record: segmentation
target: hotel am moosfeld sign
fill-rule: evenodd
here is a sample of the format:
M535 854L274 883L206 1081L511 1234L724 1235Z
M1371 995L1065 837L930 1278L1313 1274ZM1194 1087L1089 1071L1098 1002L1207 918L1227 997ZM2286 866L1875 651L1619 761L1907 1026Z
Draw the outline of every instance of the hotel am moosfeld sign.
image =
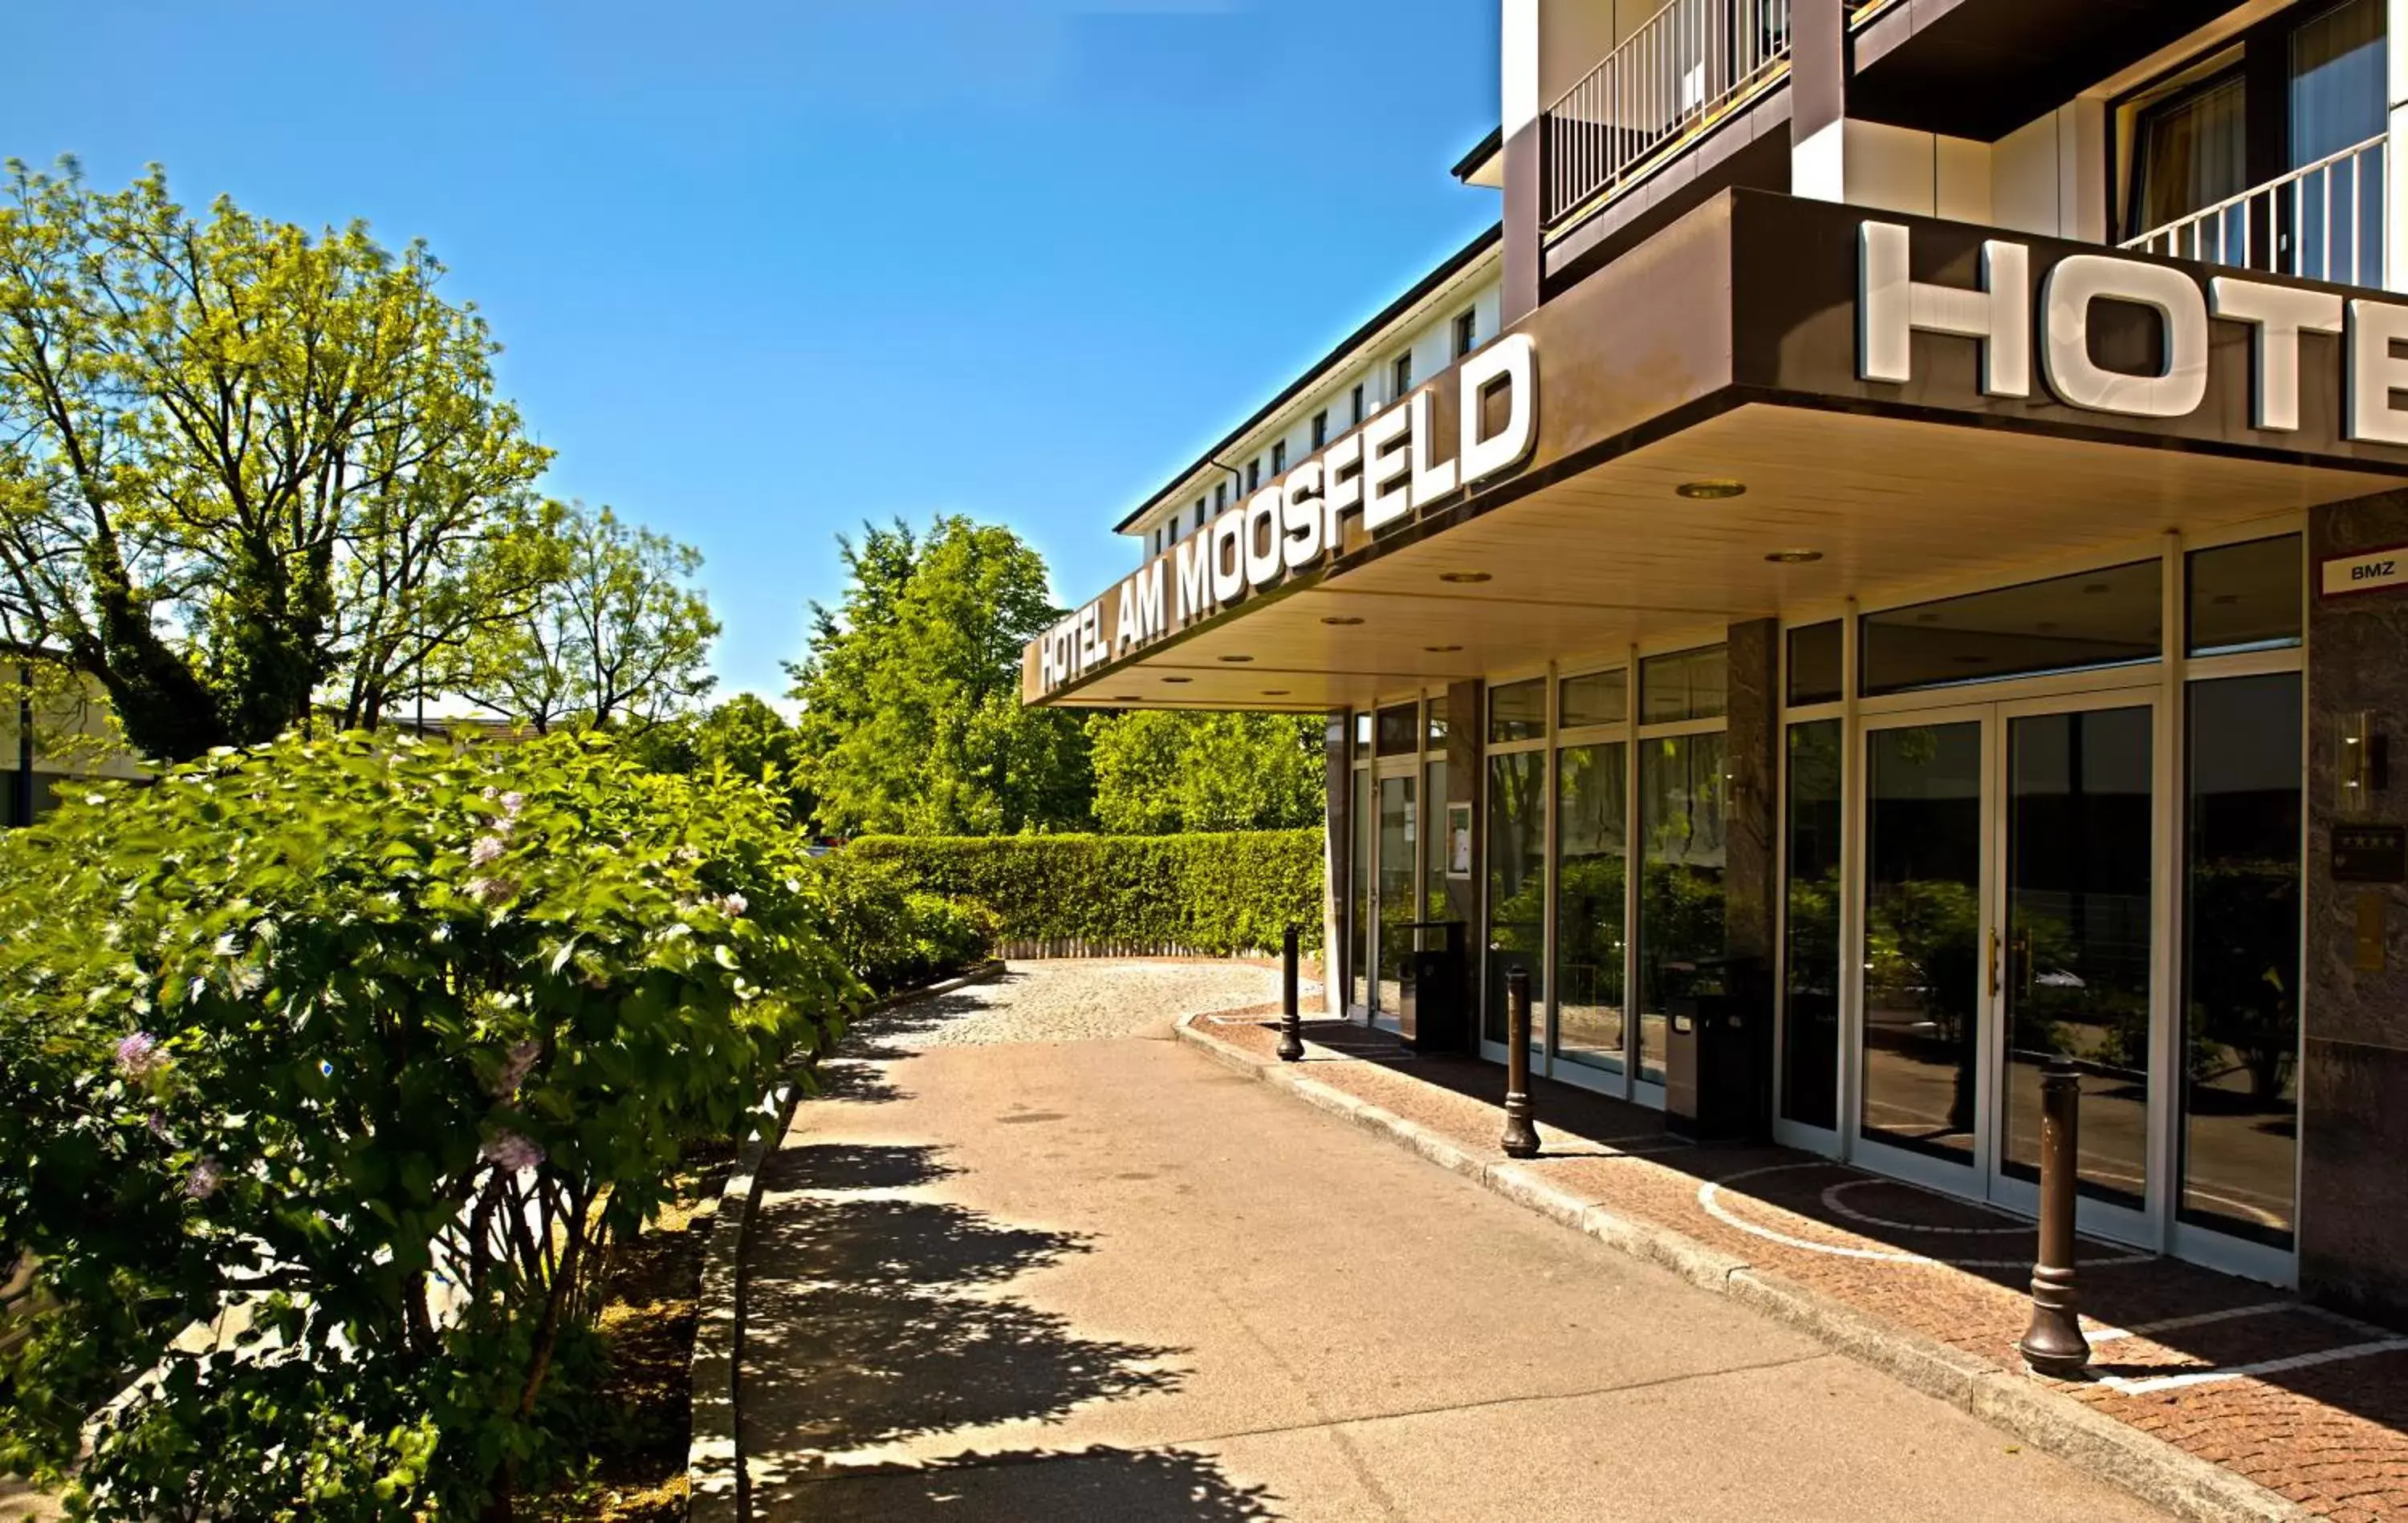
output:
M1453 373L1393 404L1222 515L1050 629L1037 642L1038 691L1044 695L1237 604L1322 568L1340 551L1351 521L1374 538L1400 527L1440 500L1499 477L1526 462L1538 437L1539 378L1536 346L1526 334L1502 336L1461 361ZM1441 425L1438 392L1451 382L1455 427Z
M2035 284L2031 244L2008 237L1981 240L1978 282L1971 286L1913 279L1914 232L1905 224L1867 219L1857 226L1857 377L1903 387L1916 381L1913 335L1918 333L1974 340L1980 347L1977 387L1985 399L2033 399L2038 387L2070 408L2128 420L2191 420L2208 407L2216 353L2212 320L2239 325L2249 333L2247 429L2258 435L2296 434L2301 430L2304 334L2335 335L2340 395L2339 436L2345 442L2408 447L2408 414L2397 403L2408 385L2408 363L2394 349L2408 340L2408 305L2238 273L2200 274L2181 265L2099 252L2056 252ZM2100 358L2102 323L2114 321L2123 353L2114 366Z

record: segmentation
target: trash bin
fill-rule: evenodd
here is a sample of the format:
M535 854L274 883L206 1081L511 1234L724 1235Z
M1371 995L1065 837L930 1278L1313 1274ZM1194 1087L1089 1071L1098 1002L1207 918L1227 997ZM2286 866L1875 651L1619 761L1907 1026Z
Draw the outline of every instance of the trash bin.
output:
M1770 1016L1752 960L1699 960L1684 993L1667 999L1665 1101L1667 1130L1693 1141L1750 1139L1770 1131L1768 1103Z
M1411 955L1412 976L1399 1010L1399 1035L1408 1046L1420 1052L1455 1052L1465 1050L1468 1036L1465 1015L1467 975L1464 947L1464 921L1416 921L1404 928L1412 932L1442 932L1439 946L1419 945Z

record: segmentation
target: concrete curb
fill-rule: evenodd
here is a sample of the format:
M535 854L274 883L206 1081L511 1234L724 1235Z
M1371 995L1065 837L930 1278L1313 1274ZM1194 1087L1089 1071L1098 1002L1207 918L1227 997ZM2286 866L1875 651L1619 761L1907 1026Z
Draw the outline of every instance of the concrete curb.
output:
M1845 1302L1653 1222L1621 1217L1570 1193L1530 1168L1468 1149L1463 1145L1274 1060L1235 1047L1196 1026L1193 1015L1175 1023L1177 1035L1225 1064L1373 1131L1515 1203L1631 1256L1658 1265L1702 1288L1725 1294L1912 1387L1946 1402L2143 1500L2195 1523L2305 1523L2316 1516L2265 1487L2107 1416L2032 1377L1878 1319Z
M689 1445L689 1519L694 1523L744 1523L750 1516L750 1476L740 1451L738 1383L743 1343L743 1307L748 1279L744 1240L762 1193L764 1165L786 1135L803 1095L803 1084L791 1078L771 1089L747 1115L753 1119L716 1205L699 1274L696 1325L690 1363L692 1424ZM1003 960L992 960L955 978L894 996L871 1005L869 1015L999 977L1006 969Z

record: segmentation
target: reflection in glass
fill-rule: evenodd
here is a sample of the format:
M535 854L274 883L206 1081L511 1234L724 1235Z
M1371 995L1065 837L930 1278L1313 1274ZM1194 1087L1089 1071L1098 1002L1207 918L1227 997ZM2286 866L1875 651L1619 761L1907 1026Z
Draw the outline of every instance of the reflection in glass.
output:
M1381 757L1412 754L1420 748L1420 719L1418 704L1410 702L1382 708L1376 712L1376 750Z
M1488 739L1492 744L1542 738L1547 734L1547 680L1537 678L1492 688L1489 692L1489 719Z
M1448 732L1448 698L1443 692L1431 696L1425 705L1426 718L1425 748L1436 750L1444 748Z
M1648 739L1640 747L1640 828L1644 855L1638 932L1641 985L1641 1076L1651 1082L1663 1081L1668 1018L1678 1012L1713 1019L1724 993L1726 738L1721 733Z
M1427 763L1425 768L1423 839L1425 843L1424 907L1421 919L1435 923L1454 918L1447 886L1447 764L1442 760ZM1445 945L1443 930L1432 928L1422 932L1421 947L1439 949Z
M1559 723L1567 729L1607 724L1623 724L1627 719L1628 677L1627 671L1619 670L1563 678L1559 700Z
M1977 1081L1982 803L1982 725L1969 721L1877 730L1867 738L1865 905L1866 959L1859 1126L1869 1139L1963 1163L1973 1162Z
M2185 1064L2182 1218L2288 1249L2292 1244L2299 1104L2297 1065L2300 1026L2302 679L2295 673L2198 682L2189 687Z
M1379 782L1379 804L1377 879L1379 933L1377 951L1380 983L1377 1009L1391 1018L1400 1013L1412 972L1412 934L1408 928L1418 918L1415 890L1417 858L1416 779L1410 776L1385 777Z
M2195 656L2300 645L2304 609L2302 538L2294 534L2194 551L2187 558L2187 623L2189 653Z
M2142 108L2136 121L2129 204L2126 215L2125 237L2135 237L2240 193L2247 186L2244 80L2237 67L2204 83ZM2247 217L2244 211L2227 219L2229 229L2212 223L2203 231L2205 256L2214 260L2220 233L2237 256Z
M1484 1032L1488 1041L1503 1044L1507 1039L1505 980L1509 968L1525 967L1530 974L1534 1040L1540 1033L1537 1015L1544 1003L1544 852L1546 797L1546 756L1541 750L1490 757L1488 761L1487 922Z
M1865 615L1860 623L1862 691L1868 695L2157 659L2160 651L2162 562L2152 560Z
M1842 625L1838 619L1790 630L1787 638L1787 703L1796 705L1839 701L1843 695Z
M1641 663L1641 723L1650 724L1720 718L1727 712L1727 648L1717 646L1649 658Z
M1352 775L1349 858L1350 881L1347 955L1347 987L1350 1006L1368 1008L1369 1002L1369 949L1371 920L1370 869L1371 824L1371 776L1368 770L1355 770Z
M2079 1178L2081 1192L2138 1209L2145 1192L2151 1016L2152 712L2138 706L2013 719L2008 727L2007 875L2002 963L2007 1044L2002 1171L2013 1178L2038 1180L2042 1075L2051 1057L2069 1056L2082 1065Z
M1627 892L1627 756L1624 743L1565 747L1558 754L1558 788L1556 922L1557 999L1556 1053L1560 1059L1620 1072L1625 1049L1624 992Z
M1828 1130L1836 1128L1839 1064L1840 887L1842 823L1841 720L1826 719L1789 727L1785 855L1785 905L1782 1115L1788 1120Z

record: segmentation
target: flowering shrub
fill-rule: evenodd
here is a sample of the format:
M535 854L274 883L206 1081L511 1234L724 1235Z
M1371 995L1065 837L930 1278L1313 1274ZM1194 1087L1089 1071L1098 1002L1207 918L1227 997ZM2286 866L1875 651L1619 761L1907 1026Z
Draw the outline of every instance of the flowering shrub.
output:
M0 1257L31 1252L57 1309L0 1371L0 1467L59 1476L89 1439L70 1505L94 1518L499 1517L573 1440L574 1375L594 1366L590 1328L603 1248L654 1210L685 1143L727 1132L781 1062L827 1039L864 993L825 934L830 912L776 799L752 784L648 775L606 745L566 738L457 750L347 737L212 757L140 790L103 790L0 845Z

